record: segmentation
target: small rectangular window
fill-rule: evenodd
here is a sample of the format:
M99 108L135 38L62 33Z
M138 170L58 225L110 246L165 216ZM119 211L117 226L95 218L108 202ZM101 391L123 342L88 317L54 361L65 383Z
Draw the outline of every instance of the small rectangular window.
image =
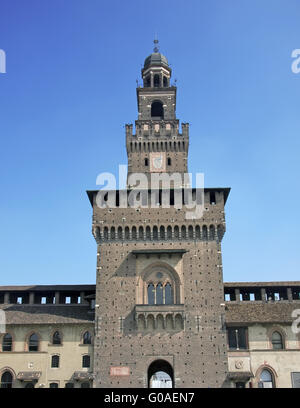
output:
M88 355L84 355L82 359L82 367L85 368L90 368L90 356Z
M74 388L74 383L66 383L65 386L65 388Z
M51 368L59 368L59 363L60 359L58 355L54 355L53 357L52 355L51 364Z
M216 201L215 192L210 192L210 203L211 205L215 205L216 203Z
M232 327L227 329L228 333L228 341L229 349L233 349L237 350L242 349L247 349L247 336L246 338L247 329L244 327Z

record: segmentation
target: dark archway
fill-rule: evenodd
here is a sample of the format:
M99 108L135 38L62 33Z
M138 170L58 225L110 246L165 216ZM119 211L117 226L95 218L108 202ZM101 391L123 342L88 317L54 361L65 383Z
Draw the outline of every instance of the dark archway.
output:
M151 117L154 117L162 119L164 118L164 111L162 102L158 101L154 101L151 106Z
M35 388L35 384L33 382L29 382L23 387L26 388Z
M12 388L13 377L10 371L6 371L2 374L1 379L1 388Z
M174 388L174 374L172 366L168 362L164 360L156 360L149 365L148 372L148 388Z

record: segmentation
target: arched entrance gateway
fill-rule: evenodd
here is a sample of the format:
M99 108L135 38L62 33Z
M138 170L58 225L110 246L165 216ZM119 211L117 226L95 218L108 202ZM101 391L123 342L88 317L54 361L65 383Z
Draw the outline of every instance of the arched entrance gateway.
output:
M174 375L172 366L168 362L164 360L156 360L149 365L148 372L148 388L174 388Z

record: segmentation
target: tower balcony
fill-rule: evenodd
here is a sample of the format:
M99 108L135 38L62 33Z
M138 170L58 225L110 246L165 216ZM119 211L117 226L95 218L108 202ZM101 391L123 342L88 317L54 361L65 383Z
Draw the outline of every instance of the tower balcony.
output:
M138 331L143 332L161 332L165 331L172 332L176 332L184 330L184 304L170 304L168 305L136 305L135 310L135 318Z

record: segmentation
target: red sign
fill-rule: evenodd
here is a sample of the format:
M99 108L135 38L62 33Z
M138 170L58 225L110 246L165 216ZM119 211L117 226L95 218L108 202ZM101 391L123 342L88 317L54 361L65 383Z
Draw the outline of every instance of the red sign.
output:
M125 367L110 367L110 376L129 376L130 374L130 369L131 368L123 366Z

